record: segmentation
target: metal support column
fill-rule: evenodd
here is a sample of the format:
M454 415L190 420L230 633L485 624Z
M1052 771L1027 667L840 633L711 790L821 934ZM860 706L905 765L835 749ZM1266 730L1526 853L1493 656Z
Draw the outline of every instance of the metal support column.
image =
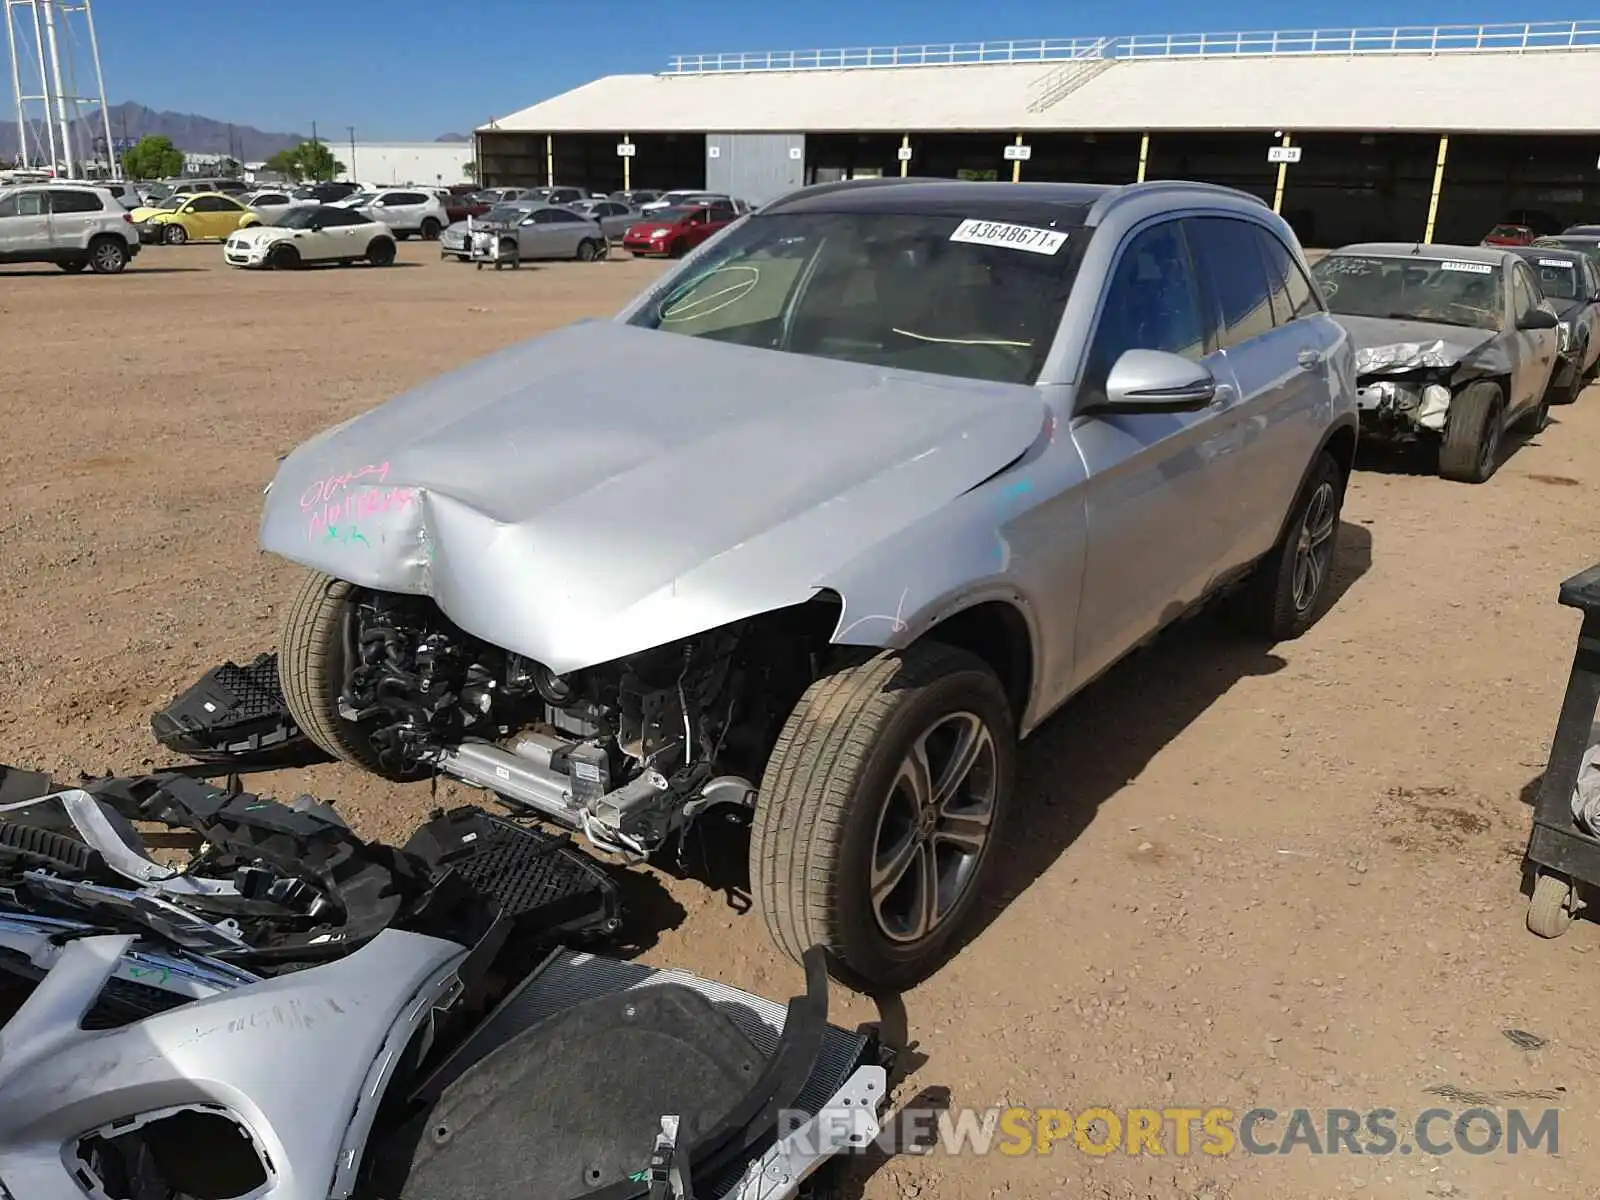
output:
M554 172L553 135L547 134L545 141L547 177L546 186L555 186Z
M1288 162L1279 162L1273 204L1273 212L1281 214L1283 196L1285 188ZM1286 148L1291 147L1291 135L1285 131L1281 139L1281 145Z
M902 177L906 177L908 173L909 160L906 153L910 148L910 142L909 133L905 133L902 138L901 147L902 152L899 157L899 172Z
M1013 160L1012 178L1012 182L1020 182L1021 176L1022 163L1020 159ZM1023 145L1023 134L1019 132L1016 136L1015 140L1015 144L1019 147Z
M631 191L631 155L623 155L624 191ZM630 135L624 133L622 137L623 144L631 144Z
M1449 135L1440 135L1435 170L1433 178L1427 220L1423 240L1425 244L1432 242L1441 192L1449 145Z
M1147 131L1141 135L1136 182L1140 183L1145 182L1150 140L1150 136Z
M28 128L13 12L15 7L11 0L5 0L6 32L10 56L19 146L18 165L25 169L32 167L32 154L28 140Z
M67 177L74 178L78 175L77 168L74 132L66 103L55 20L55 4L47 3L42 6L55 94L55 119L58 120Z

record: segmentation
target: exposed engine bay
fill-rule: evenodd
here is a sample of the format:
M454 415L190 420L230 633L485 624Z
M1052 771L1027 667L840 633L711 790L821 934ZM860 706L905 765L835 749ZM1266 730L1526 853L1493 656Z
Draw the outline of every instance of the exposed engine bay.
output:
M837 609L823 603L799 606L728 626L616 662L559 676L538 662L488 644L457 628L426 598L364 592L346 614L345 674L339 715L361 727L385 771L401 777L436 771L491 790L509 802L582 831L596 847L637 860L655 851L698 813L714 805L751 806L765 760L786 717L808 684L820 673Z
M1403 435L1422 431L1441 435L1446 427L1451 400L1457 390L1472 380L1492 376L1495 368L1508 369L1491 356L1486 362L1475 362L1467 350L1442 340L1419 343L1398 343L1357 350L1356 361L1358 400L1363 420L1387 433Z
M792 1197L827 1158L875 1139L887 1089L886 1058L872 1036L829 1025L823 953L806 956L806 990L784 1006L689 975L592 954L622 923L618 889L607 871L565 839L471 807L435 813L400 847L361 840L326 802L304 796L289 804L205 780L201 769L95 779L67 788L40 774L0 766L0 1196L31 1200L437 1200L522 1194L562 1200L749 1200Z

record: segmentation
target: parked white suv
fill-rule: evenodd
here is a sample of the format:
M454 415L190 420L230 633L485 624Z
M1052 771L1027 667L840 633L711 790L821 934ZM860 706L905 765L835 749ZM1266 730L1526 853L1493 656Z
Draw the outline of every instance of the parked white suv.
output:
M0 263L53 263L72 274L87 268L106 274L120 273L140 250L139 236L128 209L106 188L87 185L29 185L0 189Z
M449 223L445 209L439 198L429 190L418 188L393 188L379 190L372 198L360 206L360 210L391 228L397 238L403 240L415 233L428 240L436 240Z

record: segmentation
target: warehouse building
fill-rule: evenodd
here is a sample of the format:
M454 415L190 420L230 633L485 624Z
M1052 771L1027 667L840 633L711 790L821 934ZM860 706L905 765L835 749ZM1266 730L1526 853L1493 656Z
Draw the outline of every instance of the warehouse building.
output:
M1371 238L1414 237L1477 241L1496 221L1520 220L1542 231L1600 215L1600 21L1525 25L1121 37L680 57L658 74L609 76L492 122L476 131L476 156L485 184L709 188L759 203L806 183L888 175L1110 182L1183 177L1240 187L1276 205L1309 244L1332 245Z
M377 186L408 184L446 186L471 180L473 145L466 142L383 143L371 142L339 143L329 140L328 145L344 168L338 177Z

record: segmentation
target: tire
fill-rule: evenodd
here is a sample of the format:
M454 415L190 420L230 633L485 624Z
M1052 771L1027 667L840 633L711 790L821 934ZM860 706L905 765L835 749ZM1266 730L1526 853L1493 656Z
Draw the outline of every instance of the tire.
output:
M292 600L280 634L279 653L280 681L289 712L302 731L321 749L338 759L389 779L402 781L421 777L421 772L397 773L382 766L365 730L339 715L338 699L345 673L344 633L346 613L362 591L354 585L319 572L309 572Z
M1546 412L1551 405L1567 405L1575 403L1584 385L1581 369L1581 356L1573 366L1571 376L1564 385L1557 386L1553 384L1544 397L1541 406Z
M1575 894L1570 882L1562 876L1542 871L1537 875L1526 917L1526 925L1530 932L1547 939L1557 938L1566 931L1572 920Z
M579 242L576 252L576 259L581 262L594 262L600 253L594 240L586 238Z
M672 243L667 253L668 258L678 259L683 257L687 251L687 247L684 241L681 239Z
M57 263L58 268L67 273L72 274L80 273L86 269L89 264L87 260L72 260Z
M904 991L941 967L978 897L1003 829L1014 772L1015 742L1012 713L1001 682L983 661L964 651L933 642L847 664L813 683L789 717L769 759L756 803L750 849L751 884L774 942L796 961L814 944L832 951L832 971L841 981L869 992ZM899 775L913 745L926 744L935 765L946 761L940 747L962 730L983 736L978 765L959 782L976 784L979 798L967 797L971 808L965 824L936 808L922 807L922 824L911 818L917 807ZM908 919L922 875L906 873L874 903L872 896L874 862L897 843L911 867L940 863L939 830L945 830L943 867L956 869L958 891L934 925L922 933ZM984 836L965 856L948 838L959 827ZM987 824L974 818L987 807Z
M101 236L90 241L87 265L97 274L118 274L125 270L131 259L127 244L122 239L112 236Z
M302 264L301 256L294 247L287 245L280 245L273 249L267 260L267 265L276 270L291 270L298 269Z
M187 230L182 226L174 223L163 226L162 240L164 244L175 246L185 244L188 240Z
M1279 541L1254 570L1234 599L1230 616L1242 632L1276 643L1300 637L1315 623L1323 611L1327 585L1337 553L1341 515L1347 480L1344 470L1330 452L1322 452L1296 499Z
M393 234L396 239L401 241L408 240L411 236L410 232L397 231Z
M1470 384L1454 398L1448 410L1446 427L1439 455L1439 475L1448 480L1478 484L1487 481L1497 468L1504 400L1499 384L1488 380L1481 380Z
M396 256L396 245L391 239L380 237L373 239L367 248L365 258L370 265L378 267L387 267L394 263Z
M441 225L435 220L431 218L426 218L421 225L421 238L430 241L437 240L442 230Z

